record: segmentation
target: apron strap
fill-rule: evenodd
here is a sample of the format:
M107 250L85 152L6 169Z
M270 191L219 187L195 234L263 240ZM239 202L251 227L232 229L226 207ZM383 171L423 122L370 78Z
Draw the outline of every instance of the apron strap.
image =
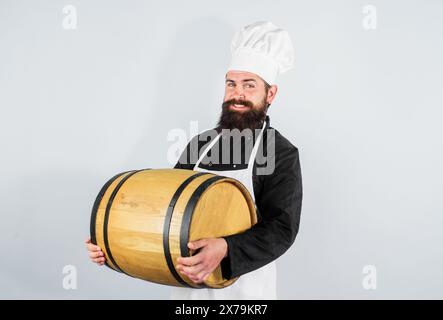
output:
M252 149L248 164L248 168L253 166L253 164L255 160L259 145L260 144L263 133L266 126L266 121L265 119L262 128L258 137L254 144L253 149ZM196 169L201 162L204 157L215 144L219 139L221 135L221 133L220 133L212 140L201 154L199 158L194 167L194 171Z
M251 152L251 153L248 164L248 169L251 168L251 172L252 171L258 149L258 148L260 144L263 133L266 126L266 120L265 120L262 128L261 131L254 144L253 149Z
M213 146L218 140L219 139L221 134L218 134L209 144L201 154L199 158L194 167L194 169L198 167L198 166L201 162L204 157Z

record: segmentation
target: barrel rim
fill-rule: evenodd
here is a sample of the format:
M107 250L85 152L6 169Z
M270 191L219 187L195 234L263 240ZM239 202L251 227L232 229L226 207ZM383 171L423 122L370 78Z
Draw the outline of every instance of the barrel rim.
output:
M131 171L124 171L126 172L122 172L115 175L111 178L103 185L95 199L91 212L90 229L91 244L97 245L96 232L96 221L98 209L101 203L103 197L106 192L112 183L118 178L124 174L125 174Z
M223 182L223 181L237 185L247 201L251 217L251 224L254 225L257 221L257 212L254 201L246 187L237 179L208 172L196 171L194 169L194 173L183 181L177 189L172 197L166 210L163 231L163 243L164 253L169 270L179 284L192 288L212 288L210 289L224 288L225 286L221 287L209 285L205 283L192 285L179 275L173 262L170 245L170 230L176 204L183 192L193 180L204 175L212 175L207 179L202 181L192 192L183 212L180 226L179 245L181 256L185 257L190 255L190 251L187 245L189 241L190 237L191 224L195 209L200 199L204 193L214 185ZM104 245L108 258L105 263L109 268L133 277L122 269L116 262L111 251L108 232L108 226L113 202L124 183L137 173L152 169L147 167L147 169L133 170L122 172L117 174L107 181L100 190L94 202L91 214L90 228L91 242L97 244L97 221L98 210L103 201L104 194L109 190L111 194L106 204L103 220L103 239ZM116 185L112 192L109 189L116 179L123 177ZM233 283L239 278L238 277L226 281ZM111 261L114 267L111 267Z
M230 177L219 175L217 175L204 181L198 186L189 199L184 211L182 221L180 232L180 248L181 256L185 257L189 257L190 253L189 249L187 245L189 241L190 233L190 228L193 215L195 208L197 205L200 198L207 189L211 186L217 183L224 181L238 185L240 188L240 190L246 198L251 214L251 221L253 226L256 223L257 217L254 203L251 196L244 185L236 179ZM206 288L217 289L217 287L208 286L204 283L196 288ZM234 280L235 279L231 279L227 281Z
M131 276L122 269L116 262L112 254L110 247L108 236L108 225L110 213L113 201L123 184L130 178L136 174L143 171L150 170L150 168L145 169L134 170L125 176L117 185L112 192L107 204L104 216L103 227L103 240L107 254L109 259L115 267L115 270L128 275Z
M201 176L210 174L206 172L197 172L190 176L179 186L174 194L171 199L165 214L163 233L163 246L165 258L170 271L176 280L176 281L185 286L195 288L189 284L180 276L176 270L173 262L169 244L170 230L172 218L176 203L186 188L192 181Z

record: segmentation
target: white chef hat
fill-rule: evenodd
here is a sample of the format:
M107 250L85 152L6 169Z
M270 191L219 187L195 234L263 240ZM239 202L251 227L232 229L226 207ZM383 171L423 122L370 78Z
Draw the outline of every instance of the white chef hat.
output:
M259 21L244 27L239 31L235 33L231 43L231 51L232 57L227 71L234 70L245 71L257 74L270 85L275 84L276 76L292 68L294 63L294 50L288 32L276 26L271 22L267 21Z

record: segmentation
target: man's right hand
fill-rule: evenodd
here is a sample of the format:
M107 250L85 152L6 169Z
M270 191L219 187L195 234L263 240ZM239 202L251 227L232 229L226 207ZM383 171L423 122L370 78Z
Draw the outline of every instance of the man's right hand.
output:
M85 242L87 250L88 250L89 257L90 257L92 261L100 266L104 265L105 261L105 258L103 253L100 247L91 243L91 239L89 237Z

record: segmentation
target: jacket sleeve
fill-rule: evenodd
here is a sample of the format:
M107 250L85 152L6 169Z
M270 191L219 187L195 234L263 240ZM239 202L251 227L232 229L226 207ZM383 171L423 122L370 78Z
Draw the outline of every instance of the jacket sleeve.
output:
M251 228L242 233L224 237L228 245L228 256L221 261L222 274L225 279L231 279L260 268L276 259L289 249L295 240L299 228L302 200L302 178L298 150L295 146L280 153L276 159L274 172L270 175L264 176L264 182L259 199L256 199L259 221Z

